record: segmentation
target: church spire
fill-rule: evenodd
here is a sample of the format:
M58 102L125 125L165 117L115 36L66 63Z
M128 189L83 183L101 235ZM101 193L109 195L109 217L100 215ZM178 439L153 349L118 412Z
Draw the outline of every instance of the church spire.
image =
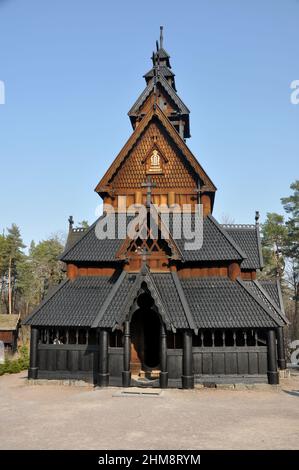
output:
M163 76L168 82L176 92L175 82L175 78L174 80L175 74L171 71L170 56L164 48L164 41L163 26L160 26L160 40L156 42L157 48L156 46L157 52L152 58L153 66L151 70L144 75L147 84L150 82L154 75L155 61L159 63L160 71Z
M128 112L134 130L146 114L149 109L145 104L148 100L152 100L152 104L156 109L157 105L165 113L169 120L183 139L190 138L189 110L178 95L176 91L174 74L171 69L170 60L170 56L164 47L164 31L163 26L160 26L160 38L156 42L156 50L152 55L152 67L149 72L144 75L146 82L146 87L145 89Z
M164 48L163 47L163 26L160 26L160 49Z

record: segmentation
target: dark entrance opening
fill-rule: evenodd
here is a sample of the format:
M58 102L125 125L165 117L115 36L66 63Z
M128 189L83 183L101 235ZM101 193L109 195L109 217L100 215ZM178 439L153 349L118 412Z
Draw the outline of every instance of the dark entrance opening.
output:
M154 303L152 298L149 294L145 293L139 296L138 301L138 309L134 314L131 321L131 367L132 373L138 374L141 370L146 371L150 369L159 369L160 356L159 352L160 348L160 321L158 313L154 309Z

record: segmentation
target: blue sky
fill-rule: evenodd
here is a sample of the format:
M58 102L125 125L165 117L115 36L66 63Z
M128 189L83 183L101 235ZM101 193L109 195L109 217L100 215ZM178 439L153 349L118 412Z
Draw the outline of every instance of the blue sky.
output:
M218 188L214 215L220 219L226 213L240 223L253 223L255 210L259 209L263 219L267 211L281 211L280 198L289 194L289 186L298 176L299 141L298 137L299 107L290 103L290 83L299 78L298 46L299 42L299 0L230 0L142 1L56 0L0 0L0 79L5 85L6 105L0 105L0 231L14 222L19 225L25 242L43 239L58 231L66 230L68 217L71 213L77 222L85 218L91 223L95 218L95 208L100 201L93 189L132 132L126 113L145 86L142 75L150 68L150 57L162 23L165 28L165 47L169 52L179 94L191 111L191 137L188 144Z

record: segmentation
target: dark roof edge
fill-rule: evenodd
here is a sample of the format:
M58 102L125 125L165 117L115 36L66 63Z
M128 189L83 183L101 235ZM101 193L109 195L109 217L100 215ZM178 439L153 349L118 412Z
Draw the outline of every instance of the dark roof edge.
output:
M268 293L258 281L259 280L253 280L254 283L257 287L262 293L266 298L278 314L285 323L288 324L290 323L288 319L286 317L284 313L275 302ZM280 291L280 286L279 289Z
M106 311L114 297L118 289L122 283L127 274L126 271L122 271L120 275L105 299L99 312L96 317L91 326L91 328L95 328L99 326L100 321L103 317Z
M257 237L258 249L260 264L260 269L263 269L264 265L263 255L262 250L261 240L260 233L260 228L258 222L256 225L256 233Z
M278 278L277 277L276 281L278 293L280 305L280 308L284 315L285 316L286 316L284 306L282 295L282 293L280 283Z
M98 218L85 232L83 236L78 240L70 247L63 252L60 256L59 259L60 261L64 261L64 257L74 248L76 247L78 243L82 241L87 235L95 226L100 219L106 215L104 214Z
M247 259L247 256L243 251L232 238L222 227L220 223L218 223L216 219L210 214L207 215L207 216L214 224L222 234L229 242L233 247L239 254L243 259Z
M165 305L161 297L157 288L154 280L151 275L151 273L147 267L146 266L147 272L146 276L141 275L141 285L143 281L146 283L157 306L162 311L158 310L163 319L166 324L168 323L169 327L174 331L176 331L176 329L172 322L171 322L167 307ZM151 290L149 285L147 284L151 284L152 288L152 290ZM154 292L151 291L153 290Z
M171 274L175 285L182 305L190 328L194 330L195 334L198 334L198 329L196 326L186 298L177 273L171 270Z
M241 286L259 305L270 317L277 325L278 326L283 326L282 324L278 323L277 318L273 314L267 307L262 300L257 297L250 289L241 278L237 278L236 280Z
M69 282L71 281L69 280L71 279L67 278L55 287L51 293L39 304L27 318L22 321L22 325L26 325L30 323L28 323L42 307L44 307L53 296Z
M182 114L190 114L190 111L174 89L170 86L164 76L160 75L157 80L157 82L160 82L163 87L172 100L174 101L179 108L181 108ZM128 116L134 116L134 110L136 107L140 108L146 99L150 94L154 87L154 83L151 79L143 91L139 96L132 106L128 112Z

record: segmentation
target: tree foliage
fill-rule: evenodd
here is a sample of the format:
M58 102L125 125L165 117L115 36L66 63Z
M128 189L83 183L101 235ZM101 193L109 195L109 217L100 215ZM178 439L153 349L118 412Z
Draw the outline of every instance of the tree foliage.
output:
M262 241L265 266L262 277L278 277L280 281L285 297L289 316L292 323L291 336L295 339L299 339L299 179L289 186L292 191L291 195L281 199L285 215L273 213L268 213L266 220L262 227Z
M36 244L32 241L27 255L24 251L25 247L22 240L19 228L14 224L9 228L0 237L0 286L1 290L0 305L0 313L20 313L24 316L28 314L29 310L40 302L47 292L50 286L58 284L64 278L63 265L58 259L63 250L63 245L57 236L53 236Z

